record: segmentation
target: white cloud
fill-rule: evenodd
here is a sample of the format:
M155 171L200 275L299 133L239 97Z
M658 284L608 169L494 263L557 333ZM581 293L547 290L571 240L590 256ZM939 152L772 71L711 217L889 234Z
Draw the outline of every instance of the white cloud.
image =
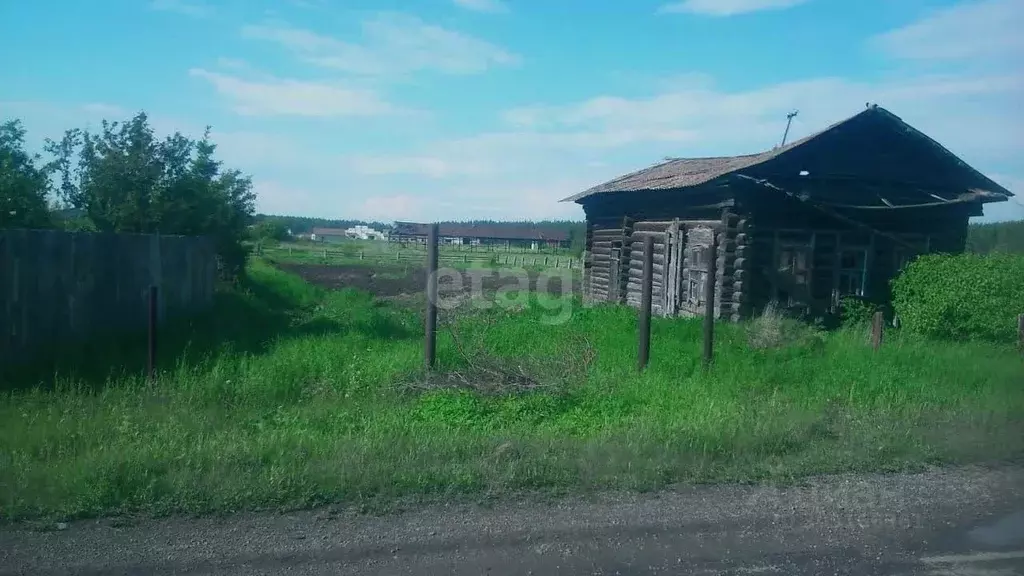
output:
M130 118L134 113L120 106L102 103L90 103L82 106L82 109L88 116L97 117L114 121L124 120Z
M1021 119L989 108L987 99L1005 97L1011 99L1024 95L1024 79L1011 77L950 78L934 76L872 84L854 82L840 78L822 78L784 83L744 92L729 92L707 87L667 91L644 98L601 96L562 106L535 106L507 110L503 117L524 130L494 133L429 145L434 155L445 154L453 161L487 155L506 163L512 171L526 166L511 166L521 154L535 152L548 156L552 151L600 151L656 144L669 155L701 155L750 153L770 148L781 138L787 112L796 107L801 110L790 134L794 139L856 113L869 101L890 107L892 111L957 149L990 151L994 148L1023 148ZM949 115L949 107L957 107L958 115ZM396 171L404 165L394 164Z
M299 187L289 185L275 180L263 179L255 179L253 183L253 190L257 196L257 212L267 214L290 215L294 214L296 209L301 206L305 214L311 215L316 214L315 208L319 206L323 209L328 207L323 206L323 200L318 195Z
M229 69L241 72L253 72L254 70L250 64L246 61L241 59L225 57L219 57L217 60L217 64L219 68Z
M350 207L349 211L357 218L365 220L387 221L400 220L417 220L422 218L425 212L424 208L425 198L400 194L398 195L372 196L364 199L355 206Z
M611 92L573 101L519 106L501 112L493 130L453 136L440 132L431 142L418 124L403 123L409 137L390 135L394 145L351 131L338 141L360 153L348 154L312 134L307 141L300 132L276 133L277 119L266 128L212 133L224 164L253 174L261 212L388 220L582 217L580 207L556 201L616 176L651 164L667 156L699 156L751 153L769 148L780 141L789 110L800 109L789 136L793 140L854 114L868 101L886 107L1013 191L1024 196L1024 110L1024 75L986 65L992 58L961 58L937 75L930 59L922 66L918 57L900 61L899 75L860 81L838 76L798 79L744 90L724 89L706 74L671 70L642 97L627 97ZM398 111L375 91L354 89L351 79L342 84L291 81L253 76L253 71L235 66L225 74L196 69L193 74L210 82L238 110L248 114L282 114L327 117L392 114ZM274 38L303 58L342 54L346 50L364 50L371 68L405 72L430 68L422 54L411 60L398 57L399 51L380 39L355 45L293 29L297 33ZM35 107L32 115L47 125L64 122L60 129L125 110L110 104L92 104L65 113ZM978 54L977 38L997 34L983 19L963 17L964 29L943 39L946 54ZM1024 217L1024 197L986 207L986 220ZM203 127L150 118L160 134L176 128L198 137ZM899 58L919 52L892 50ZM246 118L246 125L262 123L261 118ZM37 124L27 125L31 137Z
M447 198L461 190L477 192L459 205L459 212L482 217L543 212L554 217L566 210L556 201L618 175L651 164L666 156L695 156L743 154L764 150L778 143L785 127L785 113L795 107L801 110L789 135L793 140L863 110L864 102L877 102L936 139L980 169L1003 162L1014 162L1024 150L1024 120L1011 103L1024 96L1024 81L1014 77L964 77L926 76L875 83L855 82L840 78L822 78L784 83L744 92L724 91L702 83L641 98L602 96L560 106L535 106L506 111L503 118L519 128L435 142L402 155L349 158L353 172L366 176L413 175L428 179L416 181L421 189L431 189Z
M976 63L985 58L1005 59L1020 66L1024 58L1024 0L983 0L963 2L938 11L916 22L881 35L872 40L872 45L888 54L900 58L920 60L972 60Z
M154 10L161 11L171 12L195 18L206 18L212 16L215 11L212 6L200 1L174 0L153 0L150 4L150 8Z
M341 85L284 79L250 80L197 68L189 71L190 75L206 80L212 84L216 91L231 102L234 111L241 115L254 116L284 115L327 118L332 117L376 116L396 114L403 111L384 101L375 91L346 87Z
M508 8L506 4L500 0L452 0L456 5L466 9L479 12L496 13L508 12Z
M487 175L490 171L488 166L467 158L456 162L443 156L435 155L418 155L400 156L366 155L361 154L347 157L345 161L347 166L353 171L362 175L373 176L404 174L409 174L431 178L440 179L462 176Z
M767 10L776 10L790 8L804 3L809 0L685 0L664 5L659 8L659 12L666 13L690 13L711 16L722 17Z
M494 66L516 65L521 60L518 56L488 42L463 33L426 23L415 16L385 11L361 23L364 43L352 43L304 29L281 25L246 26L242 34L248 38L274 42L284 47L306 62L317 66L353 74L373 76L398 75L420 71L432 71L462 75L480 73Z

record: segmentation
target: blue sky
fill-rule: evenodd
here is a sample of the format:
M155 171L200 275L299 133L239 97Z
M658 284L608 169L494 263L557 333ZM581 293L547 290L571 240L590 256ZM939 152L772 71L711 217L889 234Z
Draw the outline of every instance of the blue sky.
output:
M799 109L790 135L794 139L858 112L869 101L885 107L948 147L969 163L1024 197L1024 0L635 0L616 2L602 0L148 0L0 2L0 53L11 54L0 73L0 117L22 118L34 147L68 129L147 110L160 133L180 131L197 137L210 124L224 163L253 175L260 211L312 216L393 220L583 218L580 208L557 200L613 177L667 157L750 153L769 148L781 139L787 111ZM1024 218L1024 198L986 208L986 220Z

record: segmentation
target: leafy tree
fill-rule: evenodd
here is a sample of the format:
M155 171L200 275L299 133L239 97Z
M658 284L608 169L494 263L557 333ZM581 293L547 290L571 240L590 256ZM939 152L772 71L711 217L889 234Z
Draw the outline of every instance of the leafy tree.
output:
M929 254L918 257L892 281L893 303L902 325L907 330L938 338L957 339L975 339L1011 343L1017 338L1017 318L1024 310L1024 255L997 253L987 255L965 254Z
M60 141L47 140L47 150L55 157L49 166L59 178L59 197L71 208L80 211L96 231L204 235L214 240L224 277L236 278L243 274L247 252L241 242L253 217L255 198L250 179L236 170L224 170L214 156L217 147L209 140L209 129L198 142L177 133L160 140L155 136L145 113L140 113L124 123L103 121L99 134L77 129L67 131Z
M282 241L287 239L288 235L288 229L279 221L272 219L267 219L257 222L252 228L251 235L254 239L264 241Z
M45 170L36 166L40 156L28 154L24 149L24 141L25 131L19 121L13 120L0 124L0 228L46 228L53 224L47 204L47 194L49 190L49 183Z
M967 245L969 251L979 254L985 254L995 252L1006 252L1020 254L1024 254L1024 220L981 224L972 224L969 228Z
M582 256L585 249L586 235L586 228L585 223L580 223L572 222L568 230L569 248L572 254L577 257Z

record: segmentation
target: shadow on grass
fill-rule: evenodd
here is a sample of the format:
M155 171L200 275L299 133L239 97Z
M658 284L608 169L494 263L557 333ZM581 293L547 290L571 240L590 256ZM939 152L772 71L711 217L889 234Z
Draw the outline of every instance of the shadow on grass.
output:
M173 318L161 325L157 335L157 370L169 370L181 363L196 365L226 351L234 354L255 355L264 353L278 340L351 332L358 332L376 339L402 339L415 336L408 328L391 317L374 311L349 320L331 318L316 314L317 300L313 298L299 298L259 282L247 281L238 289L217 291L211 310L187 317ZM120 378L144 375L148 365L148 331L140 330L131 332L96 334L90 340L53 346L19 362L0 365L0 392L38 388L51 389L61 383L71 382L97 392Z

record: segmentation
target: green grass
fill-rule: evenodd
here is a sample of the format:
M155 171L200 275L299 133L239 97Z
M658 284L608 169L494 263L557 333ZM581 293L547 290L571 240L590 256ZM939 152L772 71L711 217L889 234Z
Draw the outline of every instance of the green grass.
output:
M266 507L296 507L331 502L388 502L397 499L511 494L526 490L653 489L677 482L784 481L815 473L912 469L927 464L1018 458L1024 454L1024 361L1013 349L973 343L939 344L900 334L888 335L882 351L873 354L862 331L804 334L784 347L751 349L747 326L719 325L714 368L700 369L700 321L654 319L651 367L642 376L635 373L635 310L610 307L576 308L570 323L552 326L541 321L549 313L536 306L519 313L492 310L459 317L456 332L471 349L467 362L446 330L439 335L439 371L473 375L476 362L522 366L541 381L558 387L548 392L486 395L457 390L411 391L399 383L422 381L422 319L415 310L374 302L369 295L351 291L323 292L257 261L245 293L221 294L214 320L181 325L165 337L164 371L154 385L129 371L104 380L99 367L62 367L57 381L0 396L0 518L67 518L126 513L207 513ZM590 349L596 354L588 366L578 360Z

